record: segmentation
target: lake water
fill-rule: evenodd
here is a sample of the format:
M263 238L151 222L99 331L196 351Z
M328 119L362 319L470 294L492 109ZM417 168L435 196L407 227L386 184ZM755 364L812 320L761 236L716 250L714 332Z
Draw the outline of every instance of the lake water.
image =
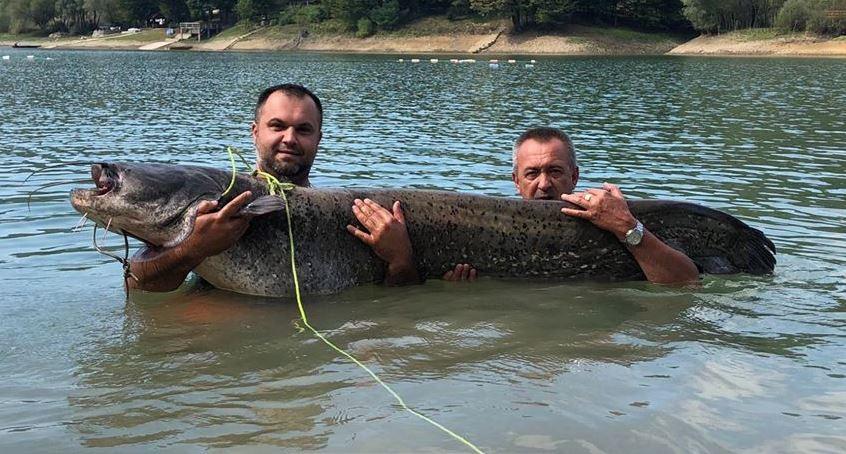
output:
M766 232L779 249L774 276L705 277L701 289L675 289L640 283L506 283L488 280L458 286L437 280L406 288L361 287L332 297L306 298L310 322L334 342L368 364L412 406L490 452L846 452L846 59L654 58L540 58L534 68L505 64L398 63L396 57L288 54L1 51L11 59L0 61L0 445L1 452L51 452L103 448L108 452L193 452L222 449L244 452L319 450L331 452L463 452L467 448L399 408L364 372L294 325L298 313L293 303L190 288L165 295L135 294L126 302L118 264L92 250L91 225L74 232L79 217L67 203L70 184L38 191L27 209L27 195L39 185L88 178L87 162L107 160L159 160L227 167L226 144L250 150L249 125L254 98L265 86L288 81L306 83L323 99L326 110L324 137L312 180L316 185L436 188L510 196L510 145L530 125L556 125L572 133L581 160L582 188L617 182L629 197L682 199L721 209ZM121 239L111 234L104 241L120 252ZM31 171L58 164L55 168L24 181Z

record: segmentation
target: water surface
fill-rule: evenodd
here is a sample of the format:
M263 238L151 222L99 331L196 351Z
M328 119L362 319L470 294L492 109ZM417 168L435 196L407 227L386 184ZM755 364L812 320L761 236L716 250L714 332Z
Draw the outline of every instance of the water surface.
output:
M311 324L373 368L413 406L491 452L834 452L846 450L846 225L846 117L846 61L821 59L561 58L539 60L535 67L398 63L395 57L254 53L5 51L11 59L0 64L0 351L0 451L50 452L98 447L116 451L235 449L239 452L321 450L332 452L462 451L462 446L405 412L362 371L296 326L297 310L287 302L191 288L165 295L136 294L125 301L118 264L92 250L90 226L73 232L79 217L68 204L68 185L40 190L27 209L28 193L41 184L87 178L87 162L105 160L162 161L226 166L225 145L248 149L252 102L264 86L290 81L304 83L321 95L326 111L324 137L313 175L315 185L435 188L508 196L515 193L510 178L510 145L530 125L557 125L571 133L579 151L583 189L608 181L620 184L628 197L684 199L724 210L767 233L779 250L774 276L705 277L701 289L673 289L642 283L598 284L499 282L485 279L468 286L434 281L408 288L362 287L329 297L307 298ZM59 166L23 182L31 170ZM105 239L119 252L119 237Z

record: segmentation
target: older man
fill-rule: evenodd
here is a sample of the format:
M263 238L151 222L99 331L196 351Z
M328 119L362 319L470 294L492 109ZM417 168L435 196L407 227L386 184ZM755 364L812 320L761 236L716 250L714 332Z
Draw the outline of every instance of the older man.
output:
M579 178L579 169L574 147L569 137L559 129L543 127L531 129L525 132L516 140L513 150L513 164L512 179L518 193L524 200L563 200L573 203L578 208L562 208L561 212L567 215L588 220L599 228L613 233L625 246L639 265L649 282L667 284L689 283L698 280L698 268L685 254L670 247L646 229L631 213L620 189L612 184L606 183L601 187L573 193ZM452 281L471 281L476 279L476 270L469 264L460 264L444 275L444 279Z
M514 144L512 179L519 194L526 200L563 200L574 204L579 208L561 208L563 214L588 220L599 228L613 233L625 246L637 262L648 280L655 283L683 283L696 281L698 277L698 268L685 254L670 247L646 229L631 213L620 189L612 184L604 183L602 188L595 188L573 193L579 178L579 169L573 144L566 134L556 128L536 128L525 131Z

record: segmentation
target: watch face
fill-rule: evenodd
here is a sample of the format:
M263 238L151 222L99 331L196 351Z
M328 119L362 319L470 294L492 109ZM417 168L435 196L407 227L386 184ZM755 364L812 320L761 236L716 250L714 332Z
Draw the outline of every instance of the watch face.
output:
M643 237L643 228L642 223L638 222L635 227L635 228L627 232L625 239L626 243L633 246L639 245Z

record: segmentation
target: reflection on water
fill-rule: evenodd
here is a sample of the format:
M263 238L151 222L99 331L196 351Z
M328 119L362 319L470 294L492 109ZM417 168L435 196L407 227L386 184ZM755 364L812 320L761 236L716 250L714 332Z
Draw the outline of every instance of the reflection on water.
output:
M94 447L125 450L231 448L239 451L324 450L332 452L455 451L462 447L401 410L367 375L295 325L297 310L291 302L254 298L194 287L168 295L135 294L125 303L118 264L91 251L91 226L73 233L79 218L67 203L67 185L38 190L27 208L28 194L40 185L86 178L89 161L121 159L226 165L225 144L248 149L252 98L264 87L282 81L305 82L323 98L327 117L314 182L319 185L437 188L510 196L510 143L525 127L553 123L572 133L579 151L583 188L616 181L630 197L685 199L725 210L766 232L780 250L774 277L707 277L698 289L670 289L644 284L553 284L483 281L463 286L434 281L402 289L364 287L306 302L310 321L334 342L367 363L413 406L491 452L844 451L846 308L845 262L846 159L846 61L803 59L567 58L543 60L532 71L519 66L400 64L385 56L91 52L40 52L32 62L10 49L11 59L0 66L0 119L0 371L0 450L53 451ZM102 240L119 252L123 240L109 235Z
M359 420L397 419L391 398L362 371L295 326L298 313L293 305L210 290L175 295L164 302L142 297L127 304L124 325L119 333L94 342L75 372L84 390L69 397L78 419L73 424L86 446L105 447L160 440L230 446L246 443L265 443L302 449L328 446L327 427ZM402 290L367 287L313 302L307 308L310 318L331 340L377 370L380 376L404 391L404 397L426 411L458 413L475 399L446 388L438 405L414 387L436 381L454 382L477 388L524 382L546 389L561 375L590 363L628 365L661 357L670 349L637 334L663 330L692 305L693 295L652 293L646 289L571 285L544 287L483 281L470 289L438 282ZM528 393L512 405L545 408L551 404ZM449 449L449 440L438 440L433 432L425 442ZM376 415L367 414L369 403L381 408Z

